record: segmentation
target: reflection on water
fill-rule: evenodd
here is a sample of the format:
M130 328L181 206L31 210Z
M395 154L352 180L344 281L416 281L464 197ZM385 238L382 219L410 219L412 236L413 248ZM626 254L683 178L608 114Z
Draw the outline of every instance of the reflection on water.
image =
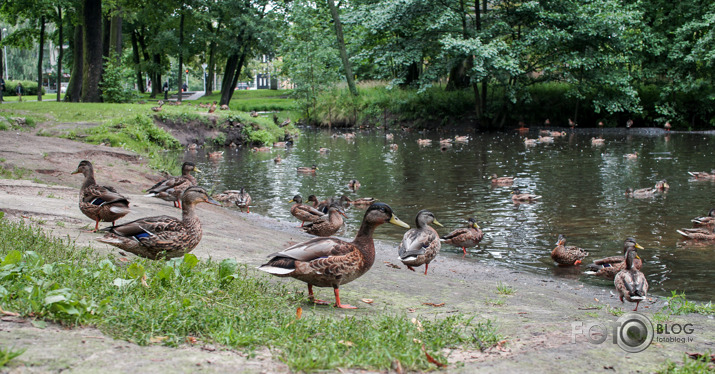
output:
M634 237L645 249L638 254L645 260L644 271L654 293L669 295L671 290L685 291L689 297L710 301L715 293L710 284L715 278L714 263L715 245L684 245L675 229L690 226L690 218L705 215L713 206L713 183L689 181L687 172L713 170L713 137L709 135L681 134L656 135L604 134L605 145L591 145L593 134L569 133L550 144L526 146L517 133L490 133L473 135L468 143L441 149L438 134L395 134L394 140L386 141L382 132L359 133L353 141L327 133L307 131L292 148L274 148L268 152L255 152L245 149L227 149L222 160L209 160L204 150L176 156L197 162L203 173L197 176L201 185L217 192L245 187L253 198L252 212L298 223L290 214L290 200L295 194L316 195L321 199L345 194L352 198L374 197L389 204L402 220L412 224L419 209L430 209L445 227L437 230L442 234L463 226L467 217L475 217L486 235L478 248L472 248L465 261L497 261L513 268L561 277L578 278L588 283L612 287L612 282L583 275L581 269L556 267L549 256L559 234L565 234L569 244L586 248L591 254L585 261L620 253L625 237ZM516 176L515 187L542 196L538 203L515 205L510 201L511 186L491 186L489 176ZM660 179L666 179L672 188L665 194L643 199L627 198L624 189L651 187ZM357 208L349 208L344 229L338 235L351 237L355 234L364 211ZM396 242L401 239L404 230L388 225L376 232L376 238ZM317 175L298 174L295 167L318 165ZM443 255L461 257L461 249L443 246ZM348 190L347 182L358 178L362 187L355 192ZM423 137L434 139L431 146L418 146L417 139ZM638 159L627 159L623 155L638 151ZM278 165L273 160L278 154L284 159ZM398 144L397 150L390 150L389 143ZM322 147L330 149L325 155L318 151Z

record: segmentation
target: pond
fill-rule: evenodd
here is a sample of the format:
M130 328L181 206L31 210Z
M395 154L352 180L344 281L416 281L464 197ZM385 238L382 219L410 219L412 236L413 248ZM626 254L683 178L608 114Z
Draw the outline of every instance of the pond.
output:
M530 134L521 135L516 132L470 134L470 142L443 149L439 146L440 133L396 133L393 141L387 141L383 132L358 132L353 141L324 131L305 130L291 148L273 148L268 152L255 152L242 148L225 150L224 157L218 161L207 160L205 150L176 156L197 163L204 173L197 175L200 184L216 192L245 187L254 199L250 212L300 223L289 214L293 195L316 195L321 199L345 194L351 198L373 197L389 204L402 220L412 225L418 210L429 209L446 228L437 228L441 235L466 225L466 218L475 217L486 235L478 247L471 248L463 261L496 262L511 269L574 279L612 289L613 282L584 274L585 267L557 267L549 256L560 233L566 236L568 245L576 245L590 252L583 264L602 257L621 254L624 238L633 237L646 249L638 251L645 263L643 269L650 283L651 293L668 296L672 290L685 291L689 298L708 301L714 298L715 264L712 259L715 243L692 245L682 240L676 229L691 227L691 218L706 215L715 205L713 194L715 183L691 180L687 171L711 171L715 136L708 134L663 133L659 131L593 130L570 131L550 144L524 145L523 137L537 138L533 128ZM517 177L514 186L543 197L536 203L514 205L511 199L512 186L493 187L489 177L493 174ZM625 196L625 189L651 187L660 179L667 179L671 189L666 193L655 197L635 199ZM353 237L365 211L354 207L347 209L346 223L337 236ZM398 243L405 231L390 224L377 230L375 238ZM462 249L443 245L441 256L462 257ZM296 167L318 165L317 175L297 174ZM362 185L355 193L348 189L347 182L357 178ZM605 138L605 145L592 146L591 138L601 135ZM432 146L418 146L418 138L433 138ZM638 159L627 159L624 154L638 152ZM396 151L387 147L391 142L399 145ZM278 154L284 159L280 164L273 162ZM325 155L319 152L321 146L330 150ZM455 133L440 135L453 138Z

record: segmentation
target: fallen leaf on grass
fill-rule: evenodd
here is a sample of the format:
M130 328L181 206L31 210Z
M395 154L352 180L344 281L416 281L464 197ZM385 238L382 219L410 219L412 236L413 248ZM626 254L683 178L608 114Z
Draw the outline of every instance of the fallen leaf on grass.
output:
M701 353L691 353L685 352L688 357L695 360L704 361L708 358L709 357L705 355ZM715 363L715 354L713 354L709 356L710 361Z
M423 352L425 353L426 357L429 362L434 364L438 367L445 367L446 365L439 362L432 357L426 350L426 348L424 344L423 343L422 348Z
M375 301L372 299L361 299L361 301L367 304L371 304Z
M402 374L404 373L404 369L403 369L401 364L399 360L394 360L391 366L394 371L398 374Z
M187 336L186 338L186 342L190 344L196 344L197 342L197 338L192 336Z
M341 340L339 341L338 342L338 343L349 347L356 345L354 343L350 341L345 341Z
M147 278L146 274L144 274L141 279L141 283L144 287L149 288L149 286L146 282Z
M168 337L166 336L157 336L155 337L151 337L149 340L150 343L159 343L163 341L168 339Z
M599 299L598 298L594 298L595 301L598 302L599 302Z
M507 340L501 340L503 341L499 341L496 345L497 349L501 351L506 351L506 349L504 347L505 344L506 346Z
M422 332L423 330L421 322L415 318L413 318L412 317L411 322L417 326L418 331Z
M414 308L409 308L407 309L408 313L412 313L416 312L416 309Z
M1 306L0 309L0 313L4 315L11 316L19 316L20 314L13 312L3 310Z
M442 307L446 304L444 302L440 303L432 303L428 302L426 303L422 303L422 305L426 305L436 307Z
M300 319L302 315L302 308L300 307L298 307L296 311L296 319Z
M125 258L126 257L122 257L118 259L121 262L129 262L129 259Z

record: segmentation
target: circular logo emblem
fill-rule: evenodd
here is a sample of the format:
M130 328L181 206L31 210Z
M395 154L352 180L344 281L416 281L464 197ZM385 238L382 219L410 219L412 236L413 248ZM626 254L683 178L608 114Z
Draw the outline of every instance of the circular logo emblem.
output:
M651 321L644 315L640 313L631 312L623 315L616 321L620 324L617 333L617 343L625 352L636 353L645 350L652 342L654 335L654 329Z

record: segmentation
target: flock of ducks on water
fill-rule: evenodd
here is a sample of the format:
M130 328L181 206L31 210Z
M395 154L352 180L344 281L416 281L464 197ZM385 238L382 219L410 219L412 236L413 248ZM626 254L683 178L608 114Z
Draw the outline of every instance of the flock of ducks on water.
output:
M305 204L300 194L295 196L289 201L295 203L289 210L301 223L300 230L318 237L269 255L270 260L257 268L280 277L292 277L307 283L309 300L317 304L328 304L314 297L313 287L333 287L335 297L335 306L341 308L356 308L340 301L339 286L358 278L370 269L375 259L373 233L378 226L389 223L408 229L397 249L399 258L409 270L424 265L426 275L431 261L435 259L444 243L462 248L465 256L467 247L476 247L485 235L474 218L468 218L467 225L441 237L431 225L443 227L429 210L421 210L416 214L414 229L396 217L390 206L373 198L351 199L345 195L321 201L314 195L310 195ZM224 203L233 203L242 211L250 212L251 198L245 188L224 191L212 197L201 187L191 173L200 171L193 162L185 162L182 166L182 174L164 179L147 190L146 197L154 197L171 202L182 211L182 219L166 216L148 217L117 225L116 221L130 213L129 201L114 188L97 184L91 162L83 159L72 174L83 174L85 179L80 189L79 207L83 214L95 221L94 232L101 231L106 234L96 240L149 259L162 259L182 256L195 248L201 240L203 230L194 207L201 202L220 206ZM587 266L587 273L613 279L621 301L636 302L636 311L639 303L647 297L648 283L641 270L643 262L636 252L643 248L632 238L627 238L624 243L622 256L613 256L596 260ZM360 227L352 242L332 237L343 225L344 207L349 205L367 208ZM550 257L560 266L578 266L588 254L584 249L574 246L566 246L566 238L560 234ZM695 240L715 240L715 207L705 216L692 219L693 228L677 230L683 237ZM650 197L668 190L667 181L657 181L653 188L627 189L626 194L633 198ZM541 196L521 192L517 187L512 189L512 201L516 204L531 203ZM511 186L516 178L492 174L491 181L492 186ZM715 170L708 172L689 172L694 179L715 181ZM298 173L314 174L319 170L316 165L296 168ZM362 185L356 178L348 181L348 188L355 191ZM443 143L466 142L469 138L458 136ZM112 226L99 230L99 221L112 222ZM391 141L393 134L387 134L386 139ZM425 138L417 141L422 146Z

